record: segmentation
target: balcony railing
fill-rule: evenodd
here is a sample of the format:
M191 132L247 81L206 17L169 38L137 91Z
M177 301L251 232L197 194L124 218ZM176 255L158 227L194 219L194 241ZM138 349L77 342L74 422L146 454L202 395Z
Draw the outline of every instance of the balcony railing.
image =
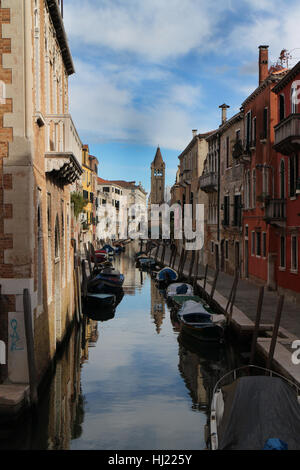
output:
M290 155L300 150L300 113L290 114L290 115L275 126L275 141L274 146L275 150L285 155Z
M268 223L272 224L278 222L284 222L286 219L286 199L271 199L267 201L266 202L265 215L265 219Z
M77 179L79 179L82 172L81 164L82 154L82 143L79 137L75 126L70 115L48 115L45 117L46 131L46 151L45 155L46 163L46 167L45 171L48 173L53 173L61 180L63 184L71 184Z
M200 189L206 192L212 192L217 191L217 173L213 172L209 172L202 175L199 179L199 183Z

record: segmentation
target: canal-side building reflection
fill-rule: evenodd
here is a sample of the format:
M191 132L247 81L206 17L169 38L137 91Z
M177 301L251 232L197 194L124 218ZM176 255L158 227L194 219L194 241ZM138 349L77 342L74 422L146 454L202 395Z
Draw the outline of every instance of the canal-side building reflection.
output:
M163 296L157 287L154 280L152 278L151 280L151 317L153 318L156 328L157 334L159 334L160 333L164 318L165 318L165 302Z
M98 322L89 318L84 315L83 321L82 336L81 353L81 357L80 361L82 365L83 364L88 361L89 357L89 348L94 347L97 341L99 336L98 327Z

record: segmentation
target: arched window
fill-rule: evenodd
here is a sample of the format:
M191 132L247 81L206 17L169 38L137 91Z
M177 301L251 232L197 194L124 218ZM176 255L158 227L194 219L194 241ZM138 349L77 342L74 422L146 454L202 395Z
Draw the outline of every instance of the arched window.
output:
M291 90L290 98L291 102L291 112L292 114L297 113L297 89L295 85L293 84L292 83Z

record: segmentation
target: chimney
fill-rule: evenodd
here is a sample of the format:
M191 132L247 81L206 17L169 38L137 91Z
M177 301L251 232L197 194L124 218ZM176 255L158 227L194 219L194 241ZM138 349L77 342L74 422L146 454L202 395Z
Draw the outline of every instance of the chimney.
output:
M267 45L262 45L260 46L259 47L259 85L266 79L269 73L268 72L269 67L268 66L268 50L269 46Z
M193 129L192 132L193 138L196 137L197 133L197 129Z
M220 104L219 108L222 109L222 121L221 125L223 125L227 120L227 109L231 107L230 106L225 104L225 103L221 105Z

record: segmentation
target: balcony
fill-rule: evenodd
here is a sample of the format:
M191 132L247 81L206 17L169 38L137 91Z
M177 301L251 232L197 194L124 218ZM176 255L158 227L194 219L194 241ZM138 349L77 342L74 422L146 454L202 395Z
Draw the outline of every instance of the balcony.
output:
M46 142L45 165L45 172L51 174L64 185L71 184L79 178L83 172L80 164L82 157L82 144L74 124L70 115L48 115L45 117L46 131Z
M264 220L268 223L274 225L281 226L281 227L285 226L286 216L286 199L271 199L267 201L266 202L265 211L265 215Z
M199 186L202 191L207 192L213 192L217 191L217 173L213 172L209 172L202 175L199 179Z
M299 113L295 114L291 114L274 127L275 133L275 141L274 146L275 150L279 152L284 155L290 155L294 153L299 151L300 147L300 114Z
M234 160L238 160L242 162L243 163L249 162L251 158L251 153L250 148L252 144L250 143L252 142L246 142L240 139L239 139L237 140L236 140L233 147L232 156Z

